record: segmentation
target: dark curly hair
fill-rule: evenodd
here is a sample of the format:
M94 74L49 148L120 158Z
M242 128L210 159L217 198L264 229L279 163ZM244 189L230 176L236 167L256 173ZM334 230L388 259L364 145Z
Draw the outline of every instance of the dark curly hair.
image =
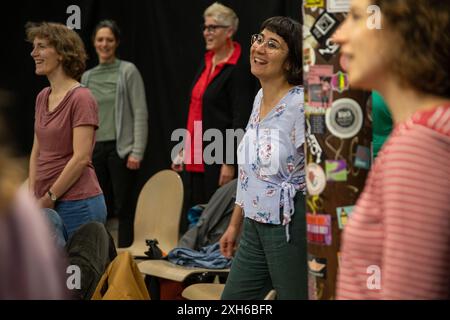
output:
M450 2L439 0L372 0L372 3L380 7L385 23L383 28L393 32L397 44L392 47L394 53L390 63L390 68L404 84L426 93L447 97L450 97L450 81L448 64L450 60Z
M287 44L289 51L287 61L290 67L286 72L286 77L288 82L293 85L298 85L302 84L302 28L299 22L287 17L280 16L276 16L265 20L261 26L260 31L266 29L280 36Z
M80 80L81 76L85 70L87 56L83 42L78 34L64 25L59 23L46 22L36 23L29 22L25 25L27 40L32 43L35 38L47 39L50 45L54 47L58 54L60 54L63 58L62 64L64 70L67 75L77 80Z
M109 28L113 34L117 43L120 43L121 33L120 29L117 24L114 20L106 19L108 20L103 20L98 23L95 28L92 34L91 39L93 43L94 43L97 32L102 28Z

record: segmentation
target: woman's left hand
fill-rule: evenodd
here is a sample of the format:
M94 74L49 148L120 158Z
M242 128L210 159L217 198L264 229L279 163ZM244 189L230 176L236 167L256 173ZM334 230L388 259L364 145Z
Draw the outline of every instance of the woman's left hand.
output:
M129 156L127 162L127 168L131 170L138 170L140 167L140 160L137 159L131 156Z
M45 208L54 209L55 205L54 200L53 202L47 194L46 194L38 200L38 203L39 207L44 209Z
M219 182L219 186L222 186L231 181L234 177L235 169L233 165L231 165L223 164L221 168Z

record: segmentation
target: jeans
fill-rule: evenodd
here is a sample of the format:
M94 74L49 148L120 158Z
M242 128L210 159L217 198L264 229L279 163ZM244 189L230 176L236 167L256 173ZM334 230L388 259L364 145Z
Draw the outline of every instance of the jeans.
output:
M55 208L59 215L62 219L67 230L68 236L69 239L78 228L87 223L92 221L96 221L105 224L107 213L106 206L103 194L85 199L80 200L60 201L57 202Z
M62 219L56 211L51 209L45 208L47 209L43 209L50 228L51 236L58 248L64 248L68 239L68 236L66 228Z

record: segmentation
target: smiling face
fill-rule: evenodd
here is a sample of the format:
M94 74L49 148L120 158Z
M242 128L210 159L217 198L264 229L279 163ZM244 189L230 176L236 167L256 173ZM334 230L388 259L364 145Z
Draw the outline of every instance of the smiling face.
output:
M100 63L109 63L113 62L116 56L116 50L119 44L113 33L109 27L103 27L98 30L95 36L94 42L94 46L99 59Z
M333 36L333 41L341 46L341 54L342 64L345 65L349 76L350 85L356 88L367 89L376 89L386 78L389 74L389 70L388 63L391 52L386 44L392 42L387 39L392 36L387 30L371 29L367 26L367 19L370 17L366 10L371 4L369 0L353 0L350 13L346 19Z
M205 27L203 34L205 40L206 46L206 50L211 50L217 52L227 44L227 40L231 38L233 32L231 27L218 27L213 31L209 32ZM205 17L204 26L223 26L224 24L219 23L212 17Z
M33 41L33 49L31 55L35 62L35 73L38 75L44 75L48 76L54 72L59 68L62 68L62 55L58 54L55 48L48 43L50 42L46 39L36 38Z
M260 33L263 37L253 43L250 49L250 62L252 74L260 80L268 80L273 78L286 77L286 67L287 69L286 61L289 51L286 42L278 35L266 29L265 29Z

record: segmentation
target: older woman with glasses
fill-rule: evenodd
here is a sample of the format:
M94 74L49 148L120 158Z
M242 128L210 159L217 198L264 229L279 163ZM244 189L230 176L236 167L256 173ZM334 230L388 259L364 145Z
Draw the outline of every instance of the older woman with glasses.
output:
M250 113L250 105L253 93L250 78L241 58L241 46L232 39L238 28L238 18L233 10L219 3L214 3L205 10L204 15L203 36L205 40L207 52L195 78L191 93L187 124L188 133L184 148L173 161L172 169L178 172L184 171L183 177L185 188L184 214L190 208L197 204L206 203L218 187L223 185L235 178L236 150L234 141L225 141L227 129L243 129ZM203 134L209 129L218 130L224 139L222 156L214 155L214 159L205 159L204 151L210 144L203 141ZM187 227L187 218L183 214L181 224L181 232L185 231ZM227 150L226 145L232 143L233 147Z
M220 241L221 251L224 256L231 257L235 250L238 236L242 227L241 238L222 297L224 299L236 299L251 300L262 299L271 289L275 289L279 299L306 299L305 285L306 281L306 253L304 224L305 204L303 194L305 190L304 157L304 118L301 57L301 24L287 17L274 17L265 21L262 25L260 33L252 36L250 54L251 72L260 81L262 88L256 96L245 136L238 148L238 160L239 166L236 205L228 228Z

